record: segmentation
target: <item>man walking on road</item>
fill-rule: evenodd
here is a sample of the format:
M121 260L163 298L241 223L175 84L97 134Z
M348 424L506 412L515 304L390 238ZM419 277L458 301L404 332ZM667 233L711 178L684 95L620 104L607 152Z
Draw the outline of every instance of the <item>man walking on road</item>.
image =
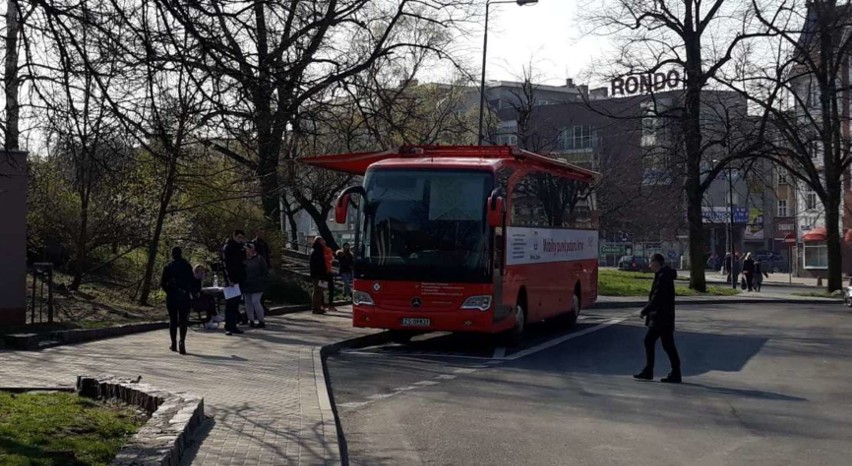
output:
M662 340L662 346L669 358L672 370L668 376L660 380L664 383L681 383L681 371L679 355L674 342L675 302L675 284L676 272L666 265L664 257L658 253L652 255L650 266L655 275L649 298L649 302L642 310L640 315L645 318L645 324L648 328L644 341L646 357L646 364L642 371L634 375L634 378L644 380L653 380L653 372L655 360L655 346L658 339Z

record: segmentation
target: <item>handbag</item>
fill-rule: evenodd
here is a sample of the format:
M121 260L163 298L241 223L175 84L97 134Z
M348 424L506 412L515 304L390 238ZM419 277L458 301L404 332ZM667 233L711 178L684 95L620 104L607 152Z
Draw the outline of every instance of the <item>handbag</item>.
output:
M744 290L747 288L747 285L745 277L742 277L741 280L741 289Z

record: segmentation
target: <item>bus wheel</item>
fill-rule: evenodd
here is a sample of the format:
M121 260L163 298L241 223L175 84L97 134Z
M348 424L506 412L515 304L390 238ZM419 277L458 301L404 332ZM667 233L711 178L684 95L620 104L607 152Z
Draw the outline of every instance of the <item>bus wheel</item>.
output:
M525 330L526 318L525 307L523 302L517 303L515 308L516 318L516 322L514 327L506 332L505 339L506 346L512 347L517 346L522 342L524 330Z
M580 298L578 292L575 292L572 297L572 308L570 313L566 317L566 323L568 327L574 326L577 322L580 311Z
M414 333L409 331L399 330L390 330L389 335L392 342L399 344L408 344L414 335Z

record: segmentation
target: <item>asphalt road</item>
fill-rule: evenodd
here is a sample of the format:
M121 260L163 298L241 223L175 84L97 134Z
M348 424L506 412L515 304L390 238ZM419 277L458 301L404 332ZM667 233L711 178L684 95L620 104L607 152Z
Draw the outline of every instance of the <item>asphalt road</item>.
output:
M685 383L677 386L632 380L631 375L643 366L641 320L628 310L593 310L572 330L545 325L533 330L532 342L514 352L492 347L489 339L469 339L453 335L426 337L408 349L393 345L343 353L328 360L331 381L351 464L509 465L620 464L654 465L779 464L851 464L852 442L852 311L840 305L756 305L684 306L679 309L676 339L682 356ZM657 354L657 380L669 370L663 350Z

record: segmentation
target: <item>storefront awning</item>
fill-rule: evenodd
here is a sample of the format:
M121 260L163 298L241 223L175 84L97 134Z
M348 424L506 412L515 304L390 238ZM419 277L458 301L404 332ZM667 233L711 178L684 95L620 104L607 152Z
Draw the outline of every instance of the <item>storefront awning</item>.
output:
M817 227L803 234L802 239L803 242L825 242L827 234L825 227Z

